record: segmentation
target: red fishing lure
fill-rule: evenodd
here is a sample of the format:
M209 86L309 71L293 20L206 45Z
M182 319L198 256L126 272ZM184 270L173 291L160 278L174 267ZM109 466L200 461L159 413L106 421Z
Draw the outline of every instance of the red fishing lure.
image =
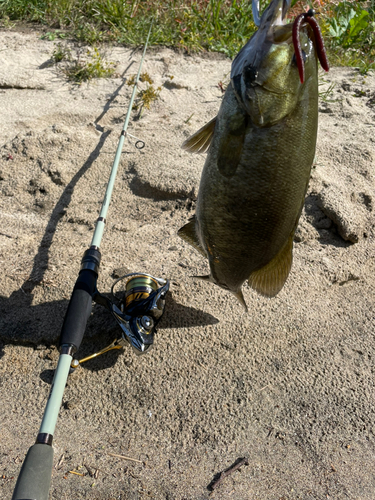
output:
M327 58L323 39L319 25L314 17L314 12L311 8L308 12L300 14L294 21L292 34L297 66L299 71L300 81L304 83L304 64L299 35L300 28L303 22L307 22L312 28L315 38L318 59L319 59L321 65L325 71L329 71L329 66Z

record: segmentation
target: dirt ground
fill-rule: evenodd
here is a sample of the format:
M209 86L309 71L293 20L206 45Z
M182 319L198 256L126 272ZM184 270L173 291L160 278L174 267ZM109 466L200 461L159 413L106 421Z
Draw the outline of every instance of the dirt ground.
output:
M133 112L129 132L146 143L143 150L136 150L133 138L125 144L103 240L98 290L109 292L114 277L124 270L146 272L171 279L171 290L152 352L138 358L130 348L111 352L81 366L69 377L54 437L54 466L50 495L52 499L194 500L221 499L250 500L342 499L373 500L375 487L375 338L374 334L375 208L375 75L363 76L354 68L334 68L324 76L323 90L334 84L332 92L321 104L317 153L303 215L295 238L293 268L285 287L275 299L266 299L244 286L248 315L230 293L190 277L207 273L207 262L175 233L192 216L204 157L181 151L181 142L216 115L222 95L218 82L227 80L231 60L218 56L187 56L162 48L149 50L143 67L161 89L159 99L135 121ZM108 47L105 58L117 64L117 76L74 87L50 60L56 42L41 40L38 33L0 32L0 183L1 195L0 386L0 498L10 498L25 454L36 438L58 356L57 344L63 319L84 250L89 246L132 90L126 80L136 73L142 51ZM79 355L83 357L120 337L120 331L108 313L95 305ZM209 487L217 475L245 456L249 461L211 492ZM122 459L109 454L125 455L142 463Z

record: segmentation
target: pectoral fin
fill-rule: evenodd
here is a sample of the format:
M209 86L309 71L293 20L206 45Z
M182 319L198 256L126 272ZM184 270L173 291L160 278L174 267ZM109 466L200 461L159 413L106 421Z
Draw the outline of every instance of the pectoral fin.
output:
M205 257L207 257L206 253L201 246L196 233L196 219L194 215L187 224L180 228L177 234L184 240L194 247L195 249Z
M269 297L274 297L281 290L285 283L290 271L292 263L292 253L294 232L290 237L285 245L282 249L267 265L251 274L248 280L249 285L260 294Z
M247 123L247 118L245 114L237 113L227 120L219 145L217 157L217 164L219 172L224 176L228 178L232 177L235 174L241 158L246 131Z
M203 127L185 141L184 142L181 147L185 150L192 153L205 153L208 149L211 143L212 138L214 131L217 117L215 117Z

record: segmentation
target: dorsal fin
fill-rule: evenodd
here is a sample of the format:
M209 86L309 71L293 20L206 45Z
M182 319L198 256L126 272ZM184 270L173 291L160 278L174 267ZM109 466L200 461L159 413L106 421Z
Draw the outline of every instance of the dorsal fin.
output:
M292 253L294 232L289 238L287 242L282 249L267 265L251 274L248 280L249 285L260 294L269 297L274 297L281 290L285 283L290 271L292 263Z
M192 153L206 153L211 143L212 138L214 131L217 117L215 117L185 141L184 142L181 147L185 150Z
M197 236L195 227L196 225L196 216L194 215L187 224L180 228L177 234L184 240L194 247L195 249L205 257L207 257L206 253L201 246Z

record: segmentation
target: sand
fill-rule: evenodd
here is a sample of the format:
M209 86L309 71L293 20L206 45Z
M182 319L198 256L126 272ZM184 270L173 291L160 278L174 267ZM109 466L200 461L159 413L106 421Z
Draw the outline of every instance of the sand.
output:
M227 79L231 61L221 56L184 55L165 48L149 49L143 68L161 88L159 99L137 121L133 112L129 132L146 143L143 150L136 149L132 138L125 144L101 249L102 261L97 288L108 293L114 278L124 270L146 272L171 280L171 289L152 351L139 358L130 348L111 352L80 366L69 378L54 437L54 466L50 494L51 499L205 500L209 498L244 500L344 499L373 500L375 487L375 412L374 389L375 355L374 316L375 269L374 230L375 214L375 75L361 76L356 68L332 68L324 77L323 90L335 84L327 100L321 100L317 151L304 210L295 239L293 268L285 287L275 299L263 299L245 285L244 294L250 311L246 314L230 293L190 277L207 273L207 262L176 234L193 213L205 155L190 155L179 147L184 140L217 114L222 96L218 83ZM132 90L125 81L136 72L142 51L107 47L104 58L117 64L115 77L77 86L68 83L62 71L50 62L55 42L40 39L40 33L0 32L1 61L0 72L0 221L1 296L0 301L0 450L0 498L10 498L24 455L36 439L58 356L58 339L67 304L79 270L81 256L90 243ZM116 323L101 306L94 306L79 358L104 347L121 335ZM216 476L245 456L248 463L224 479L212 493L209 488ZM143 463L112 457L110 453L135 458Z

